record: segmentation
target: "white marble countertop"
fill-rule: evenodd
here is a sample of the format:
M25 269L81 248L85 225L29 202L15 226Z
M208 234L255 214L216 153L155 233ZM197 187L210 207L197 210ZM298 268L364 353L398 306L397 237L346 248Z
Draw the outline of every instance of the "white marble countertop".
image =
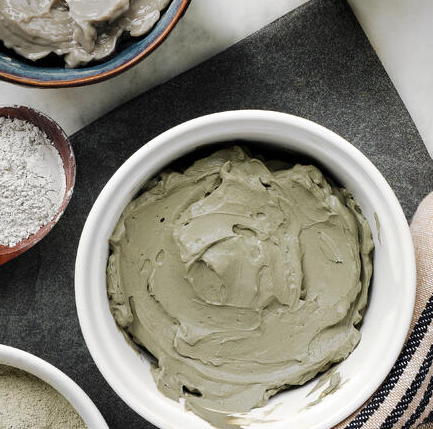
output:
M433 157L433 1L426 0L348 0L357 17L395 86L413 119L432 157Z
M63 127L67 134L71 134L121 104L152 87L168 80L186 70L215 55L305 2L305 0L192 0L187 12L165 42L150 56L137 66L115 78L92 86L66 89L37 89L21 87L0 81L0 103L4 105L27 105L42 111L52 117Z
M115 107L150 88L175 76L223 50L298 6L307 0L193 0L185 16L172 33L168 40L149 57L135 68L111 80L88 87L50 90L25 88L2 82L0 84L0 103L4 105L23 104L40 110L57 120L67 133L71 134ZM429 0L348 0L356 15L394 83L416 124L431 155L433 155L433 30L433 2Z

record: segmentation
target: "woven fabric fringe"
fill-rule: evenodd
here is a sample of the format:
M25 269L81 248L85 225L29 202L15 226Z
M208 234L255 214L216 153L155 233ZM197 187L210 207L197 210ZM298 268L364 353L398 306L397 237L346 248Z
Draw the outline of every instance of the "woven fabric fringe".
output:
M433 255L433 192L423 200L414 216L411 226L412 235L415 248L417 267L417 287L415 309L410 330L404 347L396 363L385 381L365 405L343 422L338 425L333 429L433 429Z

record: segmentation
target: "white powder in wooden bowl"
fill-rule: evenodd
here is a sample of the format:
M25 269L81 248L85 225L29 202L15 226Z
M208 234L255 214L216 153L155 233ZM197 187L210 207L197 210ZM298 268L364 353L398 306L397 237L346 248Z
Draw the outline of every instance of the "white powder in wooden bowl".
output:
M0 117L0 245L12 247L22 240L35 233L54 218L61 206L65 192L66 183L62 160L59 153L45 134L39 128L28 122L20 120Z
M49 385L38 378L24 371L8 366L0 365L0 429L86 429L87 427L80 416L65 398L56 390Z

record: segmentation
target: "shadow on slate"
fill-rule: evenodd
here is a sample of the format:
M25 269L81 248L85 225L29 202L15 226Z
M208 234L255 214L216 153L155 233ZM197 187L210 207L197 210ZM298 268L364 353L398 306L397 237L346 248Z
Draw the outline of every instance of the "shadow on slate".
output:
M72 137L78 168L78 174L74 196L64 216L48 237L24 255L0 268L0 342L27 350L58 366L81 385L100 409L112 429L153 427L124 404L105 382L91 359L81 335L75 309L73 276L76 251L81 231L88 213L99 192L118 167L143 144L167 129L195 117L215 112L236 109L266 109L286 112L308 118L333 130L351 142L369 157L393 187L408 217L412 216L419 202L433 187L433 164L408 113L364 34L346 3L339 0L313 0L203 64L144 94L93 123Z

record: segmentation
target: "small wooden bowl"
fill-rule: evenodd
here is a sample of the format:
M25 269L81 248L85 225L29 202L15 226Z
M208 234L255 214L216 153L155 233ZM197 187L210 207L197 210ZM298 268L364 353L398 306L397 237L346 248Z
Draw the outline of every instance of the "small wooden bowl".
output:
M74 153L66 135L57 123L45 115L40 112L30 108L22 106L15 106L13 107L4 107L0 108L0 116L28 121L42 130L53 143L56 149L58 150L62 160L65 174L66 186L62 204L59 210L51 221L41 228L39 231L18 243L13 247L9 247L0 245L0 266L18 256L33 246L47 235L60 218L67 206L72 196L75 182L76 169Z

